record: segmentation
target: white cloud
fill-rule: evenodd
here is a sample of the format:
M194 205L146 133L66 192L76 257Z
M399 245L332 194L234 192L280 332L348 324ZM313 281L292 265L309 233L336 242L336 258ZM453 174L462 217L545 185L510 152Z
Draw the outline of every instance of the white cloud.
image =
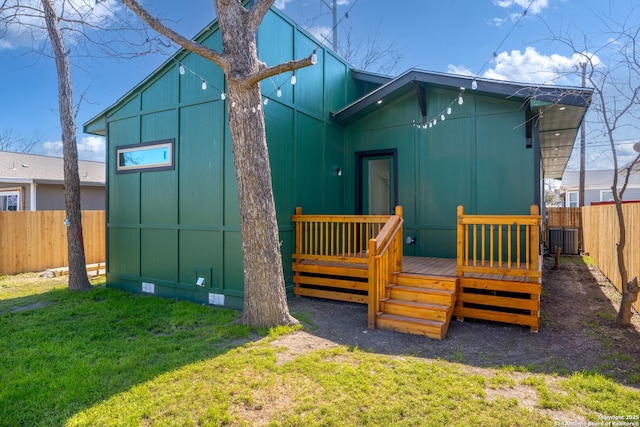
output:
M584 62L584 54L576 53L570 56L564 56L560 54L545 55L540 53L533 47L527 47L524 52L517 50L499 53L494 59L495 66L487 71L481 76L486 78L505 81L511 81L523 83L542 84L574 85L579 84L577 71L580 62ZM594 55L591 60L595 67L601 64L599 59Z
M549 0L495 0L493 2L496 6L504 8L510 8L516 6L522 8L523 11L529 7L528 13L533 14L538 14L543 10L549 7Z
M277 0L274 2L274 6L279 9L285 9L287 4L294 0Z
M474 76L473 72L464 66L462 65L457 65L449 64L447 68L447 72L451 74L461 75L466 76Z
M98 161L105 161L106 159L105 138L100 136L87 136L80 139L77 144L79 159L83 160ZM44 142L43 145L44 154L50 156L59 157L63 157L63 146L62 141Z
M14 48L36 46L48 38L42 10L40 0L9 0L3 5L3 9L0 13L0 21L4 22L0 28L0 49L16 49ZM66 2L54 2L58 16L65 19L60 22L61 27L77 31L81 26L80 22L84 22L92 26L107 26L113 17L122 7L117 0L103 0L99 2L92 0L67 0ZM72 44L73 40L68 37L66 41Z
M332 30L330 27L326 26L315 26L307 29L315 38L324 43L328 41L327 40L331 41L332 40L331 36Z

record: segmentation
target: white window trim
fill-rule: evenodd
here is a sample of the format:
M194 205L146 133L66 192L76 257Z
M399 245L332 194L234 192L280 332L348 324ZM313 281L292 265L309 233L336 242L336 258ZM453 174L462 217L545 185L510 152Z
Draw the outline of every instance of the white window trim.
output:
M22 200L21 199L21 191L17 190L0 190L0 197L18 196L17 197L17 205L16 209L17 211L21 211ZM4 205L0 210L4 211L7 210L8 206L6 206L6 199Z
M566 207L579 207L580 203L579 202L579 192L577 191L568 191L567 190L565 203ZM576 201L575 200L576 205L575 206L571 206L571 195L574 194L577 196L575 197Z
M613 192L611 189L608 189L604 190L600 190L600 195L599 200L602 201L613 201ZM612 196L611 200L605 200L603 197L605 193L610 193L612 194L611 198Z

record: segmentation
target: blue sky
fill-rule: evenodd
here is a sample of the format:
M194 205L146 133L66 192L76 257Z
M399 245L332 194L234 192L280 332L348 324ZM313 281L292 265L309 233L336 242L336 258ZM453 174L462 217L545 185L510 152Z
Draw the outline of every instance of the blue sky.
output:
M637 25L640 20L640 11L633 9L634 0L410 0L399 2L384 0L339 0L338 15L340 19L339 42L345 42L344 30L349 29L355 42L374 38L381 47L391 45L400 52L396 75L410 68L442 72L460 73L511 81L568 85L580 83L579 76L572 71L577 63L572 51L550 39L550 31L564 33L581 42L585 36L596 46L607 43L607 25L624 23ZM19 31L10 32L0 37L0 132L8 130L19 137L39 139L38 154L61 155L60 131L57 113L57 84L53 60L37 55ZM79 126L112 104L168 58L167 54L176 51L170 48L163 54L146 55L133 59L97 58L84 60L72 67L75 97L82 100L77 118ZM211 0L194 0L179 2L172 0L144 0L144 4L161 18L169 20L170 26L188 36L193 36L215 18ZM319 0L276 0L276 5L293 19L308 26L311 33L321 36L329 31L331 24L329 9ZM611 156L597 125L591 123L587 140L588 169L611 167ZM78 139L80 156L85 159L100 160L104 158L104 140L83 134L79 128ZM640 139L640 131L629 126L618 135L622 163L632 155L631 144L624 143ZM111 11L123 13L121 4L115 0L107 0ZM574 155L568 168L577 168L577 159ZM109 19L107 11L100 19Z

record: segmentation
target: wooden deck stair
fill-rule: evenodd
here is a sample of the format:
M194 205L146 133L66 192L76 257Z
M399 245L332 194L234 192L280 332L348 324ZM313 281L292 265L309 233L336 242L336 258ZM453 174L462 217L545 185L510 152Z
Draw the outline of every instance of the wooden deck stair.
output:
M381 299L381 305L382 311L377 313L376 320L376 327L402 332L428 336L429 338L443 339L446 335L455 305L457 292L457 277L434 277L400 272L393 274L395 283L388 284L386 288L387 297Z

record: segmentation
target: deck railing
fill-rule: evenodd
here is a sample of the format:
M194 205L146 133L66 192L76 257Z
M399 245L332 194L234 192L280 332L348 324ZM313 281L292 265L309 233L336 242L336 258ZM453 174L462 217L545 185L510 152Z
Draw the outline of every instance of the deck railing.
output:
M296 208L296 213L292 217L296 230L294 259L297 264L306 260L360 264L360 268L367 268L367 282L368 324L370 328L375 328L375 318L381 307L381 301L385 296L387 285L391 282L393 273L402 270L402 223L402 207L397 205L395 215L303 215L301 207Z
M390 216L386 215L303 215L302 210L299 206L292 218L295 225L295 254L293 255L296 260L306 260L346 262L368 264L366 251L369 240L376 237L380 233Z
M531 205L530 215L465 215L463 206L458 206L457 247L457 273L460 277L468 273L509 276L526 277L533 281L538 281L541 276L540 257L540 231L541 217L537 206Z
M375 324L376 314L381 311L380 303L386 296L386 287L392 280L393 273L402 270L402 226L403 222L401 206L397 206L395 215L390 216L381 231L376 237L369 240L368 251L369 269L368 267L368 280L369 284L368 297L368 327L374 330Z

